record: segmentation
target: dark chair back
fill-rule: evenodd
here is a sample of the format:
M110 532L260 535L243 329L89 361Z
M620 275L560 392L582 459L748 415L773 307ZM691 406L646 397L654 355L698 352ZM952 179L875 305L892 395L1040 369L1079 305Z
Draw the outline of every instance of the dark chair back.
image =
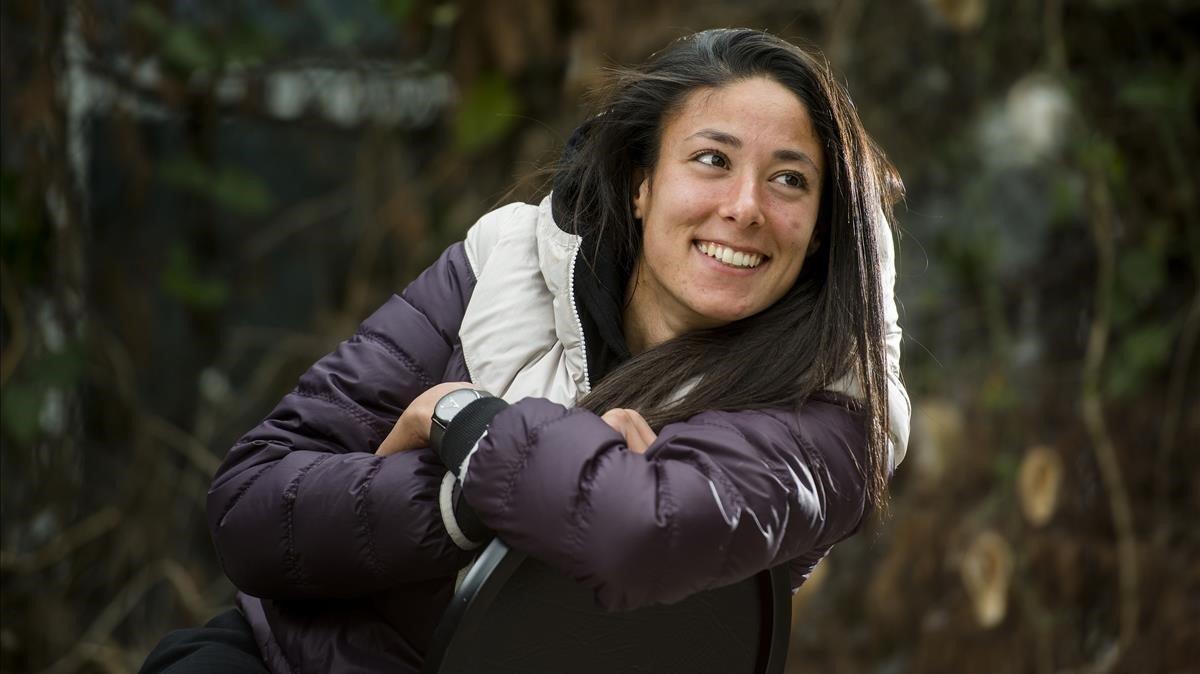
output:
M730 586L696 594L676 604L612 613L597 607L591 590L538 561L509 549L503 542L494 539L477 560L456 593L436 631L423 671L428 674L537 674L639 672L647 673L780 674L784 668L791 617L787 572L783 566Z

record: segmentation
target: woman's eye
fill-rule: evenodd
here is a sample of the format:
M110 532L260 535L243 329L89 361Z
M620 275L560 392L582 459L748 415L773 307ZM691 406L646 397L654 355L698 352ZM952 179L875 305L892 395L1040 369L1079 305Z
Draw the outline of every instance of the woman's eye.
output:
M696 160L702 163L719 168L728 168L728 161L722 154L715 152L705 152L697 155Z
M807 188L807 180L802 174L790 173L779 174L774 180L789 187L800 188Z

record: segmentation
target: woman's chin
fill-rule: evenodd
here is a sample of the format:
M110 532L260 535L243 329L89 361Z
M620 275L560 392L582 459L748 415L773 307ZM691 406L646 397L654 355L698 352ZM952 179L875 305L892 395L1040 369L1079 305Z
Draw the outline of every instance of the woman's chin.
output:
M718 298L708 297L704 301L693 304L693 310L709 328L727 324L739 320L755 313L753 307L746 305L743 298L731 298L726 302L721 302Z

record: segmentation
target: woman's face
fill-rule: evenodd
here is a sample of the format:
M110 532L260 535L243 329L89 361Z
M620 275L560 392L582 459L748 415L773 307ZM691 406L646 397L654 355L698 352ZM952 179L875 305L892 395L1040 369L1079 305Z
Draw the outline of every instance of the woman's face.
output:
M671 336L727 323L761 312L782 297L796 281L813 240L824 172L822 148L805 107L795 94L775 81L764 77L744 80L723 87L692 92L663 130L657 166L639 185L634 202L635 214L643 223L643 246L631 303L658 312Z

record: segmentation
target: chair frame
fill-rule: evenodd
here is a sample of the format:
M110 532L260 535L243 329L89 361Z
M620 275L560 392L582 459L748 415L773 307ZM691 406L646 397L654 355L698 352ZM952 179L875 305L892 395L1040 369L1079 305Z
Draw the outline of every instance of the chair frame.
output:
M486 615L486 611L512 575L526 559L526 555L511 549L499 539L494 539L477 559L456 591L435 632L422 670L423 674L438 674L447 653L457 646L461 648L460 636L474 632ZM757 672L761 674L782 674L786 661L791 623L790 580L785 564L759 573L756 577L764 594L762 621L767 627L761 631Z

